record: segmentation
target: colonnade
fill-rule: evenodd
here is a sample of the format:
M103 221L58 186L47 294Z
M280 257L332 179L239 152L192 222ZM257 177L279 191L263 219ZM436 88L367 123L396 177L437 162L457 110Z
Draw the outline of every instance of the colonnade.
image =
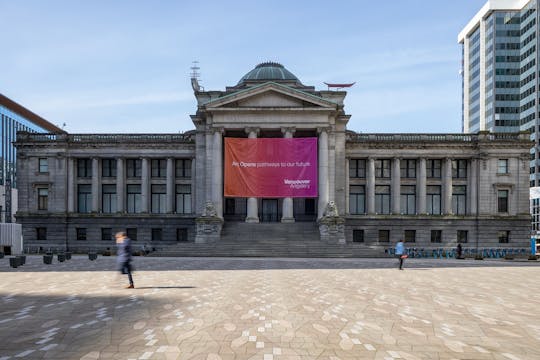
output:
M452 175L452 158L444 158L442 162L440 183L441 189L441 210L442 214L452 214L452 192L454 183ZM472 157L468 162L466 183L467 189L466 194L467 214L475 214L477 211L477 204L478 160ZM416 187L416 213L421 214L426 214L426 202L427 196L426 192L428 183L426 165L427 158L418 158L417 174L415 183ZM392 158L390 185L391 187L391 214L400 214L401 210L401 187L402 183L400 167L400 158ZM366 196L366 210L367 214L376 214L375 193L375 186L382 182L377 182L375 170L375 157L368 157L366 165L366 176L365 180Z

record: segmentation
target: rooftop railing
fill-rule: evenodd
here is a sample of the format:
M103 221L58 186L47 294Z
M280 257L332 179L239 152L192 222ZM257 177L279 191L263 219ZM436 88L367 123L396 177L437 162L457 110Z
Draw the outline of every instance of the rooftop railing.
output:
M17 141L22 141L45 142L49 141L68 142L75 142L79 143L88 142L99 142L104 143L119 142L123 142L127 143L132 142L147 142L151 143L162 142L171 142L175 143L180 142L194 142L194 134L190 133L168 134L44 134L24 132L17 132Z
M438 134L404 133L398 134L376 133L359 133L347 132L347 140L354 142L418 142L465 142L488 141L517 141L530 140L529 133L525 132L515 133L498 133L482 132L474 134L463 134L459 133L453 134Z

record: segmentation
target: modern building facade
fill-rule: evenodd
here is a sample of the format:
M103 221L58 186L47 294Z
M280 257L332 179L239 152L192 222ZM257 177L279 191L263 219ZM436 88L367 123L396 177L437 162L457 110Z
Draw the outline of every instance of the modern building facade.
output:
M471 247L528 247L529 223L529 151L531 144L528 133L426 134L364 134L346 130L350 115L344 111L345 91L322 91L306 85L279 63L262 63L243 76L237 84L222 91L203 91L192 78L198 111L191 116L195 129L183 134L71 134L49 135L20 132L17 138L17 168L20 187L17 221L22 223L25 246L68 248L75 250L104 249L111 246L111 236L116 231L127 230L129 236L142 244L173 253L184 248L212 250L230 244L230 255L236 254L234 244L240 242L246 247L268 244L280 237L280 246L307 244L304 255L315 254L311 249L365 249L378 254L402 237L411 246L426 248L455 247L458 242ZM229 172L234 163L240 167L305 166L315 169L315 178L284 180L296 189L316 184L315 195L300 196L294 191L285 195L265 196L249 193L244 196L230 196L229 184L246 180ZM307 139L316 144L311 154L313 162L272 162L268 160L280 149L260 144L294 144ZM231 161L228 150L234 140L262 148L261 162ZM269 178L255 179L266 188L275 187L269 171ZM295 234L291 240L286 234Z
M5 96L0 94L1 141L0 146L1 151L0 178L0 222L11 222L15 219L13 216L17 210L17 186L16 163L16 149L13 145L16 139L16 132L21 131L47 133L64 133L64 131L49 122L36 114Z
M463 60L462 66L463 92L463 132L468 133L475 133L479 131L505 132L528 131L534 144L530 151L530 187L539 186L540 171L538 149L539 123L538 92L538 48L539 44L538 27L538 0L489 0L458 35L458 42L462 44Z

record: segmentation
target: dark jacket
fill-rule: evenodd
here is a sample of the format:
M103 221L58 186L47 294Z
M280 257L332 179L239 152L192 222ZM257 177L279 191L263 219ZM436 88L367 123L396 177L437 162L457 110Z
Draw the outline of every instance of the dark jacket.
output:
M121 263L130 261L131 259L131 241L130 239L126 237L122 243L117 244L117 262Z

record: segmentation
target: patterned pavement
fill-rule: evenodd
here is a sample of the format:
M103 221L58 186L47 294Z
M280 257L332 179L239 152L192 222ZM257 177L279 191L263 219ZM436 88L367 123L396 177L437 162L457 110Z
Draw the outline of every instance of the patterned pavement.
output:
M123 289L128 280L115 272L115 257L100 257L93 262L79 255L66 262L43 265L41 257L28 256L26 265L12 270L7 259L0 259L0 360L15 359L277 359L540 359L540 293L538 289L540 263L522 261L426 260L408 259L405 271L396 270L396 259L285 259L135 258L135 289Z

